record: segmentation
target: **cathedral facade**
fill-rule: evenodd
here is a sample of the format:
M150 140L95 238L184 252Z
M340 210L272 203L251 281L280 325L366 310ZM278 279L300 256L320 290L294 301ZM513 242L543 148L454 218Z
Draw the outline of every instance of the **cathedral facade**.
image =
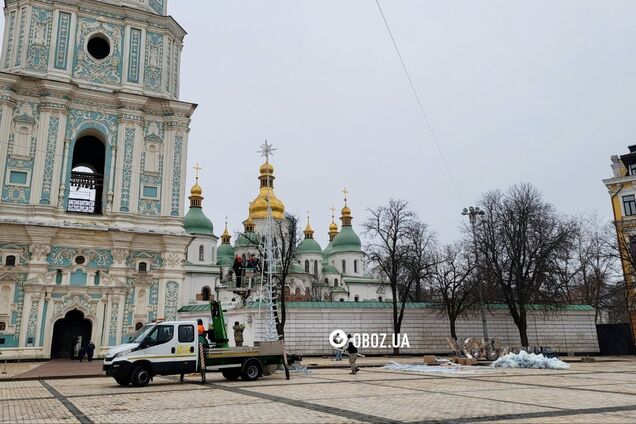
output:
M243 222L244 230L236 235L236 241L232 245L232 236L226 226L218 246L212 223L202 211L202 189L197 182L191 189L190 208L185 217L184 226L187 232L195 237L188 249L186 264L187 280L182 297L183 313L200 310L195 306L212 298L220 300L225 306L239 308L262 297L262 244L269 204L274 222L274 235L279 246L289 242L291 230L284 204L276 195L274 189L275 178L273 165L267 162L259 168L259 191L257 197L249 204L248 217ZM364 253L361 242L352 225L353 216L345 197L345 204L341 211L341 228L336 224L334 215L328 231L330 243L323 249L314 238L314 230L307 219L302 239L291 247L293 253L286 280L286 300L291 301L326 301L330 302L361 301L382 301L391 299L391 292L381 281L367 274ZM234 265L239 258L242 264L240 272ZM249 266L250 257L256 261L256 266Z
M167 0L6 0L4 37L0 62L0 169L2 173L0 205L0 351L4 357L69 357L79 347L93 340L98 354L130 337L140 325L159 317L175 319L186 280L185 253L192 239L183 229L186 164L189 124L195 105L179 101L180 56L185 32L167 13Z

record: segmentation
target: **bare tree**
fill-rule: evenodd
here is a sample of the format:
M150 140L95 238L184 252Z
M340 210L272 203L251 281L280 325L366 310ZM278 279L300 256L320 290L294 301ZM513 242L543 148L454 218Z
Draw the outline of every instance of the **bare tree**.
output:
M596 309L595 321L599 323L601 313L605 306L606 296L611 289L617 279L619 258L614 254L616 241L609 223L604 224L594 215L580 218L581 226L576 235L574 246L574 256L578 265L569 288L569 297L572 302L590 305Z
M466 242L458 242L442 247L437 254L438 258L435 265L431 281L434 297L434 305L449 317L451 335L456 341L456 320L464 313L478 304L479 300L477 293L478 287L477 268L472 249Z
M276 282L276 291L280 305L280 314L276 314L277 320L277 329L279 338L284 339L284 328L286 321L286 296L285 289L287 285L288 276L291 274L292 266L295 260L295 252L298 240L299 231L298 226L299 221L297 216L290 214L286 214L285 220L275 221L275 234L277 257L277 261L276 271L273 275Z
M410 230L416 217L406 201L391 199L387 205L368 210L370 215L364 225L366 234L370 237L371 242L367 249L368 258L382 277L389 283L392 295L393 317L393 329L396 336L400 333L405 308L406 296L400 296L400 282L408 277L408 270L407 265L409 254L408 242ZM394 354L399 354L399 348L394 347ZM410 289L407 284L406 293Z
M572 224L556 213L554 207L543 199L542 194L530 184L522 184L511 187L507 192L493 191L483 194L480 204L488 212L477 229L478 248L482 260L480 264L484 277L497 287L519 331L522 346L528 346L527 323L527 307L533 303L539 303L556 309L562 304L564 299L560 286L554 277L559 256L571 248L572 235L569 229Z
M425 284L429 279L436 263L437 258L435 254L436 242L435 234L430 230L429 226L415 217L407 229L407 258L406 265L408 273L408 278L402 292L404 297L408 300L419 302L423 301L423 295Z

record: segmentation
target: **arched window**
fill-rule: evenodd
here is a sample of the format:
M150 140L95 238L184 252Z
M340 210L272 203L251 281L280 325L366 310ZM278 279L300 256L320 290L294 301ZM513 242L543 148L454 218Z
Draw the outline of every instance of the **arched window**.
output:
M343 274L346 273L346 260L343 259L341 263L342 263L342 272Z
M357 302L359 301L359 296L357 295L355 296L354 297L354 301Z
M144 324L141 322L137 322L135 326L135 331L136 331L140 330L143 326Z
M63 277L63 274L61 269L57 269L56 272L56 276L55 281L57 285L61 285Z
M324 284L327 285L329 285L329 281L328 278L325 278L324 280Z
M76 141L74 146L71 167L72 171L69 183L68 200L67 212L94 214L101 214L102 212L104 175L106 158L106 151L104 143L99 139L93 136L85 136L80 138ZM128 206L123 204L120 210L123 212L128 212Z
M96 286L100 284L100 272L99 270L95 272L94 281L94 283Z
M338 285L338 279L336 279L338 278L334 279L334 286L337 287Z
M201 245L199 247L199 261L202 262L205 260L204 251L204 247L205 246Z
M211 297L211 291L210 287L206 286L204 286L201 293L202 295L202 300L205 301L209 301Z
M309 260L305 260L305 272L308 273L310 272L310 265Z
M16 256L12 255L8 255L5 262L6 266L15 266L16 264Z
M358 260L354 260L354 273L356 273L357 275L358 271Z
M381 302L383 301L383 297L382 296L378 296L378 301Z
M313 272L314 276L318 276L318 261L314 260Z
M6 329L6 323L4 322L0 322L0 331L5 331Z
M140 262L138 266L138 271L141 272L147 272L147 262Z

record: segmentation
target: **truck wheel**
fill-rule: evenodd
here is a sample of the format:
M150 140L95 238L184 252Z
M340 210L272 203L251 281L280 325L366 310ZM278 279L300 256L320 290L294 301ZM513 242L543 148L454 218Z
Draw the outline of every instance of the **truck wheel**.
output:
M262 368L260 363L256 360L253 359L246 362L243 366L241 376L243 380L248 381L253 381L259 378L262 374Z
M224 378L230 381L234 381L238 380L241 375L241 371L240 368L232 368L228 369L224 369L221 371Z
M147 386L151 378L150 372L147 367L143 366L137 366L133 371L131 375L131 381L133 386L138 387L142 387Z
M130 383L130 378L128 377L119 377L114 379L116 380L116 381L119 385L124 386L128 386Z

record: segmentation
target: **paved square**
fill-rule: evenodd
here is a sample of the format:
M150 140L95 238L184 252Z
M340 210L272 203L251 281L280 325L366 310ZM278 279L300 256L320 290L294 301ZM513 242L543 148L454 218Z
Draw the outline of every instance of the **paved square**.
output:
M574 365L568 371L526 370L496 370L484 367L473 367L456 374L422 373L408 373L385 370L381 368L364 368L358 375L349 375L345 369L318 369L307 375L293 375L291 381L284 381L280 373L254 382L227 382L218 374L208 374L208 384L202 386L194 376L182 384L175 378L158 378L146 388L120 387L110 378L69 379L14 382L0 382L1 422L102 423L242 422L269 423L405 422L442 423L504 422L627 423L636 422L636 360L626 359L621 361Z

